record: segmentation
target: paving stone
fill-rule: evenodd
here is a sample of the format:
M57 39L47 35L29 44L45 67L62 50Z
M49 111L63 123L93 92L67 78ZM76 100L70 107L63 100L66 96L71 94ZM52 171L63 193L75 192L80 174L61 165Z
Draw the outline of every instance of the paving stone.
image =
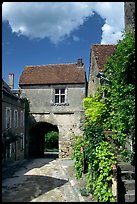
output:
M3 171L2 188L2 202L85 202L85 197L81 196L80 192L76 183L77 182L74 178L74 167L73 169L74 161L68 159L50 158L38 158L36 159L32 159L28 161L27 160L21 163L17 163L8 168ZM90 196L86 202L92 202L92 198ZM11 168L15 170L10 174Z

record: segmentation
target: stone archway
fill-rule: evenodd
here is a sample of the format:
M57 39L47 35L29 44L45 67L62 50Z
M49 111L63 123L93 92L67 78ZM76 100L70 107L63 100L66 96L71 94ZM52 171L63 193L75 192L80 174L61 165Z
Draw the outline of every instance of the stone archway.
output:
M43 157L44 155L44 150L45 142L44 140L45 134L51 131L54 131L59 132L59 131L57 126L50 123L44 122L37 122L30 128L29 135L29 157Z
M33 139L38 137L39 139L40 140L44 139L43 136L40 137L40 134L45 135L48 131L57 130L59 133L59 150L58 154L59 158L72 158L73 152L73 142L76 135L83 135L81 128L80 128L83 116L83 112L79 112L75 113L71 112L69 113L46 113L42 114L38 113L31 113L29 117L29 122L27 123L26 132L26 151L27 151L26 155L35 155L29 150L35 149L33 150L39 149L38 145L37 143L37 146L35 141L31 143L30 141L31 135L35 134L39 135L39 136L35 136ZM42 157L43 153L43 150L44 147L39 144L39 146L43 149L39 153L36 151L36 156L41 155ZM30 148L30 144L33 144L32 149ZM43 143L41 140L41 145Z

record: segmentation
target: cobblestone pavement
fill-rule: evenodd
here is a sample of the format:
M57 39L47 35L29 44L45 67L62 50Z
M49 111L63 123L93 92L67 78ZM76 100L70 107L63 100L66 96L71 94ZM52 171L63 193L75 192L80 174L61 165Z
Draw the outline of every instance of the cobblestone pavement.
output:
M76 180L74 178L74 170L73 168L74 164L73 160L62 159L49 157L39 158L34 159L26 160L20 163L16 163L16 165L12 165L9 169L3 169L2 178L2 202L85 202L93 202L91 196L85 197L81 196Z

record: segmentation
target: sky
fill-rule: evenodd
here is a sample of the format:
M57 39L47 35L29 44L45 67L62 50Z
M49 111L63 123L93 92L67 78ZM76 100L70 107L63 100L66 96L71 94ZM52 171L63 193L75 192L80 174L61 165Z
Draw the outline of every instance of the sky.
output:
M65 63L76 63L78 58L82 58L84 64L87 77L88 78L90 58L90 51L93 44L116 44L122 39L122 35L124 31L124 2L4 2L2 5L2 78L8 83L8 73L14 73L14 88L18 90L19 78L25 66L30 65L64 64Z

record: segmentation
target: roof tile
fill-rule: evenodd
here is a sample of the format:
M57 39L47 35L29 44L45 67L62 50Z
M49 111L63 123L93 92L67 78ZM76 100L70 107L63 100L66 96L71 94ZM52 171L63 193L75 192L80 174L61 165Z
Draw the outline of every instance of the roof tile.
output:
M99 70L103 71L104 65L107 61L108 57L113 54L116 48L116 45L114 44L94 44L91 49L92 49L92 50L94 53L94 55L96 59Z
M34 65L28 66L26 66L20 77L19 84L20 85L26 85L47 84L57 84L76 83L85 83L85 73L84 66L78 67L77 64L51 64L47 65L40 65L32 66Z

